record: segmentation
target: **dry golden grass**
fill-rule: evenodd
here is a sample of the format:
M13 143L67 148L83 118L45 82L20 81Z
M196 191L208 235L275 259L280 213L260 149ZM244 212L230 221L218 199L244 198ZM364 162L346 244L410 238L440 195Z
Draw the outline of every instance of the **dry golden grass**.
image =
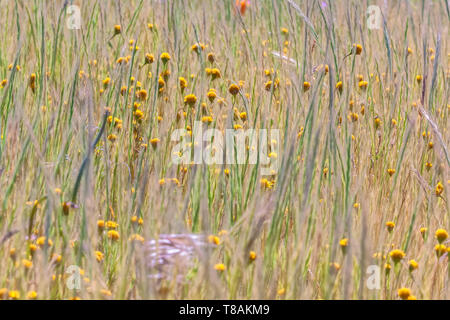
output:
M450 49L448 45L449 10L447 1L372 1L382 9L385 24L378 30L367 29L366 1L262 0L236 6L235 1L73 1L81 10L81 30L70 30L65 23L71 18L62 1L0 1L0 16L4 17L0 37L0 299L362 299L449 299L448 240L446 234L450 227L449 114ZM204 128L280 129L280 141L269 148L280 164L277 173L262 177L260 164L224 165L173 165L172 160L174 143L169 140L175 129L193 127L195 119L204 121ZM377 266L380 272L379 290L366 285ZM72 289L74 278L77 267L81 268L81 290ZM178 259L176 254L188 252L189 256Z

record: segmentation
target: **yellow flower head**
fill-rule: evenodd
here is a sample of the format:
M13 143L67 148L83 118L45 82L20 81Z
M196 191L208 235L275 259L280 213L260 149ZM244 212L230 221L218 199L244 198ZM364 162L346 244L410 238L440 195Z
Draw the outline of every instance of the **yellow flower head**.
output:
M121 33L121 25L114 25L114 34L116 35Z
M103 253L99 251L95 251L95 256L97 261L100 262L103 260L104 256L104 254Z
M348 242L348 238L344 238L339 241L339 244L343 253L345 254L347 252Z
M440 182L438 182L435 188L435 192L437 196L439 196L443 193L444 189L444 187L442 183Z
M154 56L152 54L148 53L145 56L145 63L148 64L152 64L154 61Z
M158 88L160 91L164 89L165 85L165 83L164 79L160 76L158 80Z
M415 270L419 267L418 263L414 260L411 260L408 262L409 266L409 271L411 272Z
M448 238L448 234L446 230L444 229L438 229L435 234L436 238L440 244L441 243L443 242Z
M27 259L23 259L22 261L22 265L27 269L28 269L32 268L33 264L33 262Z
M191 46L191 50L197 53L199 53L199 52L204 50L205 49L205 45L202 43L195 43L195 44Z
M115 134L112 134L108 135L107 139L112 142L115 142L117 140L117 136Z
M399 249L395 249L390 252L390 256L394 262L394 263L398 263L399 262L405 257L405 253L401 250Z
M212 80L219 78L221 78L221 74L219 69L217 68L212 68L214 69L210 69L210 75L212 76Z
M368 82L366 81L359 81L358 86L360 87L358 88L365 89L366 89L368 84Z
M420 227L420 232L422 236L423 237L424 237L427 231L427 228L423 227L421 229Z
M166 64L171 58L172 57L168 54L170 53L165 52L163 53L162 53L160 57L164 64Z
M5 299L8 293L8 289L6 288L0 288L0 299Z
M156 148L158 144L160 141L160 139L158 138L154 138L150 140L150 142L153 148Z
M97 226L99 229L103 229L105 226L105 221L103 220L98 220L97 222Z
M386 226L389 232L392 232L393 228L394 230L395 224L393 221L388 221L387 223L386 221Z
M37 294L36 291L29 291L27 294L27 298L32 300L37 298Z
M218 265L217 263L214 267L215 270L222 272L226 270L226 266L224 264L220 263Z
M219 245L220 243L220 238L218 236L210 235L208 238L208 242L212 243L216 245Z
M411 297L411 290L408 288L400 288L398 291L398 295L401 299L406 300L407 300L410 295Z
M312 85L308 82L306 80L303 84L303 91L305 92L309 90L311 86Z
M215 59L215 57L214 53L210 52L209 54L208 52L207 58L208 60L211 64L214 63Z
M197 99L197 98L194 94L190 94L184 97L184 103L189 105L192 106L196 103Z
M203 123L207 123L208 124L213 122L213 118L210 116L203 116L201 119L201 120Z
M108 231L107 235L109 239L111 239L115 241L119 240L120 236L118 232L115 230L112 230Z
M238 93L240 89L238 85L234 84L231 84L228 90L230 93L231 94L234 96L236 96Z
M32 90L34 94L35 91L36 85L36 74L34 73L32 73L29 78L29 86Z
M49 238L47 242L45 236L42 236L36 239L36 244L41 247L45 245L47 243L49 247L53 245L53 241L50 239Z
M104 88L107 88L111 80L109 77L107 77L103 80L102 81Z
M447 249L445 245L443 244L437 244L434 249L436 253L437 257L441 257L443 255L447 252Z
M137 94L138 98L142 101L147 99L147 95L148 95L146 90L144 89L142 89L138 91Z
M20 299L20 292L16 290L13 290L9 291L9 298L13 299L14 300Z
M348 245L348 239L346 238L344 238L339 241L339 245L342 247L347 247Z
M179 83L180 87L182 90L186 88L187 86L187 82L185 78L183 77L179 77Z
M360 55L361 54L363 49L362 46L363 45L357 44L353 44L353 49L355 50L355 54L358 55Z
M217 93L216 93L215 89L209 89L208 93L207 91L207 96L211 103L212 102L213 102L216 97L217 97Z
M376 129L378 129L381 123L381 120L377 115L374 119L374 125ZM395 173L395 171L393 168L392 171L393 169Z
M109 229L116 229L118 227L118 223L114 221L110 221L112 220L106 222L106 227Z

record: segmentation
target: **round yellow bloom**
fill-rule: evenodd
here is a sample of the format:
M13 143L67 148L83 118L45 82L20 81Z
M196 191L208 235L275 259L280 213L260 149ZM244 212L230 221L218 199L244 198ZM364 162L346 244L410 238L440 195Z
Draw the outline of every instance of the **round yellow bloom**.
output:
M407 300L410 295L411 297L411 290L408 288L400 288L398 291L398 295L401 299L406 300Z
M23 266L27 269L28 269L32 268L33 264L33 262L29 260L25 259L23 259L22 262Z
M99 229L103 229L105 226L105 221L103 220L98 220L97 222L97 226Z
M199 51L204 51L204 50L206 46L202 43L195 43L195 44L191 46L191 50L197 53L201 52Z
M437 257L440 257L446 253L447 249L445 245L443 244L437 244L434 249L436 253Z
M220 238L217 236L211 235L208 237L208 241L211 243L215 243L213 244L218 245L220 244Z
M339 245L342 247L347 247L348 245L348 239L346 238L344 238L339 241Z
M109 229L116 229L118 227L118 223L117 223L114 221L107 221L106 223L106 227Z
M116 241L119 240L120 236L118 232L115 230L109 230L107 234L108 238L109 238Z
M201 119L202 122L204 123L208 123L208 124L213 122L213 118L210 116L203 116Z
M189 104L191 106L195 104L197 100L197 98L194 94L190 94L184 97L184 102L185 104Z
M219 78L221 78L221 74L219 69L215 68L211 69L210 70L210 75L211 75L213 80Z
M393 228L394 230L395 224L393 221L388 221L387 223L386 221L386 226L389 232L392 232Z
M389 273L391 269L391 265L389 264L385 264L384 268L385 266L385 273L388 274Z
M444 229L438 229L435 234L436 238L440 244L441 243L443 242L448 238L448 234L446 230Z
M121 25L114 25L114 34L116 35L121 33Z
M8 289L6 288L0 288L0 299L5 299L8 293Z
M390 252L390 256L394 262L394 263L398 263L399 262L405 257L405 253L401 250L399 249L395 249Z
M168 54L170 53L165 52L163 53L162 53L160 57L164 64L166 64L171 58L172 57Z
M158 144L160 141L160 139L158 138L154 138L150 140L150 142L153 148L156 148Z
M152 54L148 53L145 56L145 63L148 64L152 64L154 61L154 56Z
M158 89L160 89L160 90L164 88L165 86L165 82L163 78L161 77L159 77L158 82Z
M147 95L148 95L147 91L144 89L142 89L137 92L137 96L141 101L142 99L142 101L147 99Z
M226 270L226 266L224 264L220 263L218 265L217 263L214 267L215 270L222 272Z
M27 298L30 299L35 299L37 298L37 294L36 291L29 291L27 294Z
M257 257L256 252L252 251L250 251L249 255L249 259L252 261L254 261L256 258Z
M20 292L16 290L13 290L9 291L9 296L10 298L15 300L20 299Z
M353 44L353 49L354 47L355 53L356 55L360 55L362 52L362 45L358 44Z
M97 261L100 262L103 260L104 256L104 254L103 253L99 251L95 251L95 256Z
M240 89L238 85L234 84L231 84L228 90L230 93L231 94L234 96L236 96L238 93Z
M214 53L210 52L209 54L208 52L207 58L210 63L214 63L215 59L215 57Z
M109 84L111 80L110 77L106 77L106 78L102 80L103 86L106 88Z
M345 254L347 251L348 243L348 239L346 238L344 238L339 241L339 244L343 253Z
M215 90L214 89L210 89L207 94L207 96L211 103L212 102L214 101L214 100L217 96L217 94Z
M368 82L366 81L359 81L358 86L360 87L358 88L365 89L366 89L368 84Z
M309 90L311 86L312 85L308 82L306 80L303 84L303 91L305 92Z
M435 192L437 196L439 196L443 193L444 187L442 183L440 182L439 181L435 188ZM432 143L431 141L430 143Z
M179 77L179 84L181 89L185 89L187 86L187 82L185 78L183 77Z
M415 270L419 267L418 263L414 260L411 260L407 263L409 264L409 268L410 272L414 271Z
M427 229L428 228L423 227L421 229L420 227L420 232L423 238L425 236Z

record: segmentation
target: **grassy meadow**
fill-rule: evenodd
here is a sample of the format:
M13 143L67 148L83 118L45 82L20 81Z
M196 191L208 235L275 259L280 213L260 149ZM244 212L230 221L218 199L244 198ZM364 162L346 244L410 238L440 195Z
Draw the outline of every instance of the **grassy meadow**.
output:
M450 299L449 241L450 217L450 90L449 1L213 0L84 1L0 0L0 209L0 299ZM232 130L263 129L279 131L279 142L268 138L268 149L256 163L222 164L172 163L177 156L171 136L176 129L185 129L186 138L192 136L196 120L205 129ZM365 13L369 5L379 5L378 28L369 27L373 17ZM263 159L278 162L277 169L262 175ZM195 142L186 144L193 151Z

